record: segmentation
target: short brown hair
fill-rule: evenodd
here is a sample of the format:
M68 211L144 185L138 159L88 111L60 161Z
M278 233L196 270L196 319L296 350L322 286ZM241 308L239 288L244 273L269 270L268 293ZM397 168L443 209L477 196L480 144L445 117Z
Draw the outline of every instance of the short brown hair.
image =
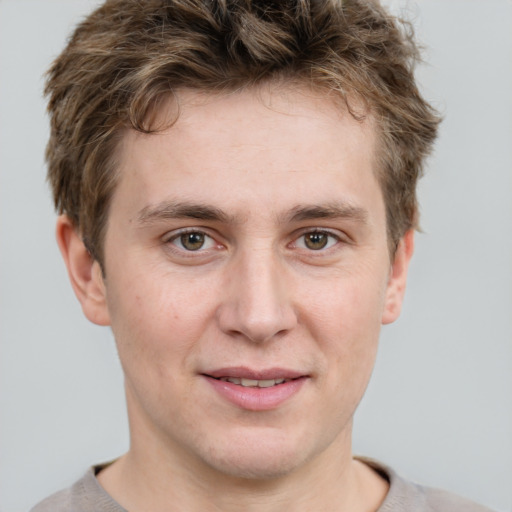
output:
M116 183L115 149L125 130L131 128L148 133L153 130L148 115L165 98L178 88L189 88L203 91L230 91L276 79L297 81L338 93L354 116L358 117L348 98L360 100L375 119L379 136L378 174L386 206L388 236L392 250L406 231L418 225L416 183L436 135L439 116L418 92L412 72L419 57L410 26L391 16L375 0L122 0L108 0L77 27L65 49L49 70L45 92L49 97L51 134L47 149L48 174L57 211L66 213L80 232L89 251L101 264L102 246L110 199Z

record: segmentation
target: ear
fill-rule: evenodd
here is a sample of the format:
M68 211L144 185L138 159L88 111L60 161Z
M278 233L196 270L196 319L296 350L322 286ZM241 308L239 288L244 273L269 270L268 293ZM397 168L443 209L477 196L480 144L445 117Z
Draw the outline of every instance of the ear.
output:
M77 232L72 222L65 214L57 219L56 234L57 242L66 265L71 284L76 296L80 302L85 316L92 322L99 325L109 325L110 321L106 298L106 290L101 268L99 263L94 259L86 248L81 237Z
M382 324L388 324L393 322L399 317L405 292L409 263L413 253L414 247L414 231L411 229L405 233L398 245L391 268L386 292L384 308L382 319Z

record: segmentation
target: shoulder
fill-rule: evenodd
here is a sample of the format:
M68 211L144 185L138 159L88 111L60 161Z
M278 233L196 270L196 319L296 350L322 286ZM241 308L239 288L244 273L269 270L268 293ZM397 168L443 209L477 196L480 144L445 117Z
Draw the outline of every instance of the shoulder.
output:
M85 475L71 486L48 497L31 509L30 512L126 512L121 506L112 499L100 485L95 477L97 469L93 467L89 469Z
M30 512L54 512L75 511L72 507L71 488L69 488L58 492L46 498L31 509Z
M406 480L400 476L390 468L378 462L368 459L360 459L389 480L390 486L388 494L377 512L408 512L412 510L416 512L494 512L490 509L450 492L443 490L420 485Z
M428 510L443 512L493 512L489 508L449 492L439 489L419 486L423 491L425 495L425 500Z

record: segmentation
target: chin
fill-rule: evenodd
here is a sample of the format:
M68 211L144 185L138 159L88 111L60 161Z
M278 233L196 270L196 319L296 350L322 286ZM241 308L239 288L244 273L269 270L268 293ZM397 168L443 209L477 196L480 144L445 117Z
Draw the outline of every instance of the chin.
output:
M218 446L208 452L208 456L203 459L213 469L230 477L249 480L270 480L283 477L291 473L298 468L307 460L309 452L302 443L294 443L287 439L282 439L278 438L272 439L259 437L255 439L231 439L228 446L224 446L224 450Z
M254 457L248 457L243 454L234 459L212 461L212 466L219 472L229 477L246 480L257 480L261 481L268 480L274 480L285 476L293 472L300 465L297 461L292 460L288 457L279 458L274 456L271 461L267 459L263 460L260 454Z

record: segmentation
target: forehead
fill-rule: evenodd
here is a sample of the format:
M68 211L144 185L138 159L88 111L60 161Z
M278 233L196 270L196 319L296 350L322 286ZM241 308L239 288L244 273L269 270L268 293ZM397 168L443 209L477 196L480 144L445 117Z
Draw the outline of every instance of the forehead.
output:
M347 195L367 186L369 169L374 174L375 133L373 120L370 115L359 121L349 114L341 99L305 87L268 85L231 93L215 94L188 90L180 91L169 100L155 118L154 125L167 127L153 134L144 134L131 130L127 132L120 146L120 182L114 196L129 193L144 199L143 209L158 204L170 195L174 201L190 201L202 196L225 203L226 199L241 198L240 209L247 211L251 205L242 199L259 195L266 205L281 205L286 209L303 202L307 195L312 203L337 202L341 192ZM346 185L345 190L329 190L329 184L343 173Z
M251 139L255 146L258 142L281 143L281 137L288 140L295 139L297 143L306 139L312 142L307 146L317 144L329 134L330 138L340 135L340 125L350 123L350 131L343 134L344 138L352 134L357 138L363 131L367 139L364 145L373 146L374 118L365 110L360 101L350 98L350 107L361 121L357 121L349 112L344 98L334 92L321 89L313 89L302 84L267 82L254 87L230 92L204 92L187 89L179 91L167 100L165 107L156 116L157 124L174 126L174 136L190 134L198 138L204 135L209 138L215 133L215 140L211 139L212 143L221 144L223 135L227 134L233 142L248 143ZM280 137L276 139L269 137L278 133Z

